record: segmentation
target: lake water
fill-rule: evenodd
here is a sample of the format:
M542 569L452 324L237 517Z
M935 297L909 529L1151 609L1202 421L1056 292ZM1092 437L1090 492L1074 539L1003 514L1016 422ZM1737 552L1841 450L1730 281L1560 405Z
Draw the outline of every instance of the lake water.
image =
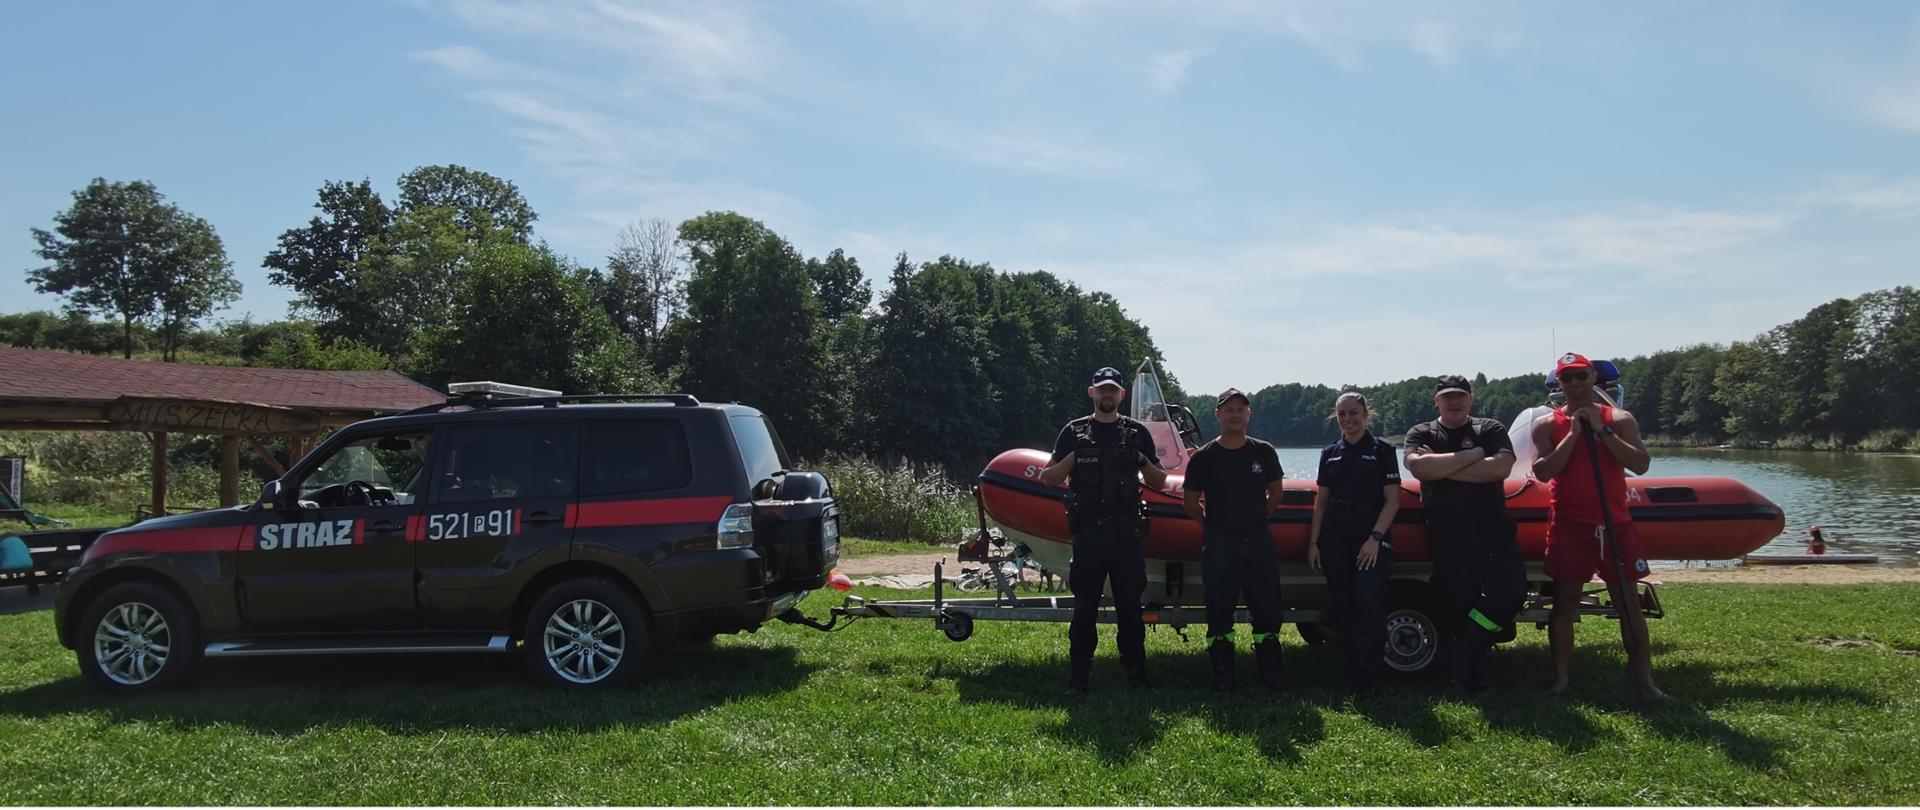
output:
M1821 526L1831 553L1869 553L1881 555L1883 565L1920 566L1920 456L1887 454L1654 448L1650 476L1721 476L1740 480L1783 508L1787 523L1781 535L1757 553L1802 553L1811 525ZM1314 478L1319 448L1281 448L1280 457L1287 478Z

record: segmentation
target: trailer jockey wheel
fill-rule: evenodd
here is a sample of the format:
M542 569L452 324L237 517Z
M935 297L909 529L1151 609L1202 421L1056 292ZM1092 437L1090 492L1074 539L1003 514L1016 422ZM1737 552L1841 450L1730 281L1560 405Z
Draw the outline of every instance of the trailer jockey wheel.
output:
M941 623L941 628L948 639L955 642L961 642L970 638L973 632L973 619L967 613L959 611L948 611L945 621Z

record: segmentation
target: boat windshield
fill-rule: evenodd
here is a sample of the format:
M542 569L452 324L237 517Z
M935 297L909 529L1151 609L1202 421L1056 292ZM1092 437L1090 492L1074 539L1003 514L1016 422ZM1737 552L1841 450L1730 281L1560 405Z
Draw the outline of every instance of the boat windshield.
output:
M1170 473L1182 471L1186 465L1188 456L1200 446L1198 426L1190 411L1182 405L1168 402L1151 359L1143 361L1137 370L1129 395L1131 417L1145 425L1154 440L1160 467Z

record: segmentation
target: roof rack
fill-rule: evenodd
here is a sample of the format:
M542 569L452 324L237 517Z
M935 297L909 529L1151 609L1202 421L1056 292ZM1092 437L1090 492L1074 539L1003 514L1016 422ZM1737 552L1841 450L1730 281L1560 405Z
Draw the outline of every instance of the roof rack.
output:
M459 395L450 396L446 402L421 407L405 412L401 416L434 413L452 407L466 407L476 410L528 407L556 407L562 404L622 403L666 402L678 407L693 407L701 404L698 399L688 394L640 395L602 394L598 395L565 395L548 397L498 398L475 397Z

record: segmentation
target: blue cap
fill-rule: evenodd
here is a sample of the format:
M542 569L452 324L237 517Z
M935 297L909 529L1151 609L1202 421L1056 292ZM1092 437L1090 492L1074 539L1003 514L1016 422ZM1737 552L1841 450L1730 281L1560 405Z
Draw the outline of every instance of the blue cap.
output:
M1121 388L1125 387L1121 372L1111 367L1103 367L1094 373L1090 385L1096 387L1104 385L1110 385Z

